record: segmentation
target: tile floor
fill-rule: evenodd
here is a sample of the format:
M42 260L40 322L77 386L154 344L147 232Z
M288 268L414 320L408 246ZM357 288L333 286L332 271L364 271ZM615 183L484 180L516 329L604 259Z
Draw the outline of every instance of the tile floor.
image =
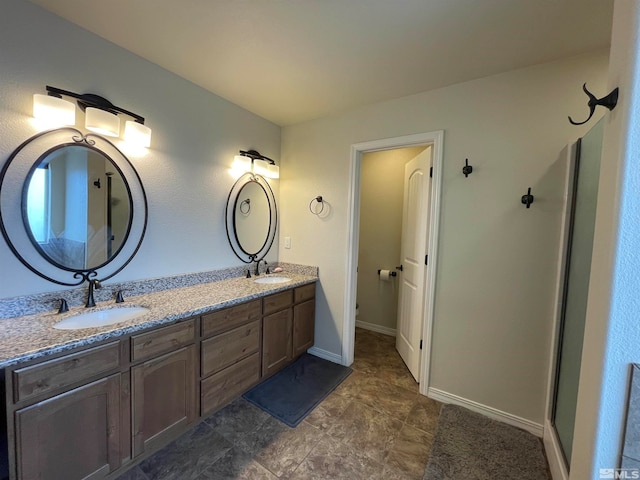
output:
M360 329L356 329L355 356L352 374L299 425L292 429L242 399L238 399L177 440L117 480L283 479L288 480L319 479L379 480L421 479L427 462L441 404L418 394L418 387L395 350L395 338Z

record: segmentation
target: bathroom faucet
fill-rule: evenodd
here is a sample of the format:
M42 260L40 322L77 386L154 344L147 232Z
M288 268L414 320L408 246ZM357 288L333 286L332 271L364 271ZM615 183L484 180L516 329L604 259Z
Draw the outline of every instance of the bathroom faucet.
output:
M97 279L92 279L94 280L89 280L88 293L87 300L85 306L87 308L91 307L95 307L96 305L94 298L94 289L99 289L101 288L101 284L99 280Z
M255 276L260 275L260 269L259 271L260 263L264 261L264 265L267 266L267 264L266 260L262 259L256 261L256 265L254 273Z

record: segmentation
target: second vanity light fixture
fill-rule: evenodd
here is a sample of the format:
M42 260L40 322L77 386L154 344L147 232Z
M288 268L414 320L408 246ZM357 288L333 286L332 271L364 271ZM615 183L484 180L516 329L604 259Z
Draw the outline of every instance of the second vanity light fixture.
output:
M275 163L275 161L261 154L255 150L250 150L246 151L240 150L238 155L235 156L233 166L234 170L245 172L252 172L261 176L275 179L279 178L279 168Z
M152 130L144 125L145 119L132 112L116 106L103 97L93 94L79 94L46 85L48 95L34 94L33 114L35 118L59 125L75 125L76 106L71 102L62 98L64 96L76 99L78 105L85 113L85 127L89 130L104 136L118 137L120 133L120 121L119 114L126 115L134 119L126 121L123 137L126 142L141 147L149 147Z

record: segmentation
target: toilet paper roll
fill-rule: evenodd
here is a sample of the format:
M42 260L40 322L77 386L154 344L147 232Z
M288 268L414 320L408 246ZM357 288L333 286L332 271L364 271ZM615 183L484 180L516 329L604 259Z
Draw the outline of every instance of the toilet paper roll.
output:
M380 274L379 275L381 280L384 281L389 281L391 277L391 274L389 270L380 270Z

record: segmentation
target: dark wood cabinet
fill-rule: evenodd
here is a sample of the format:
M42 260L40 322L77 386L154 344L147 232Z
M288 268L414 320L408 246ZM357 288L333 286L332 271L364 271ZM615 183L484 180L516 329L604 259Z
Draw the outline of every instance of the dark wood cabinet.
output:
M314 345L315 313L315 298L304 302L293 307L293 356L296 358L304 353Z
M165 445L187 426L196 420L197 405L196 400L196 347L192 345L147 361L131 369L132 379L133 457Z
M202 335L200 364L201 374L201 416L209 415L244 393L260 380L262 324L262 300L258 299L204 315L202 319Z
M102 478L119 467L121 458L120 446L121 436L121 410L120 375L116 374L55 396L15 412L17 473L20 480L60 480L83 479L88 480Z
M263 298L263 337L262 374L264 378L275 373L293 361L314 345L315 314L315 283L313 283Z
M259 299L230 307L211 313L202 316L202 337L204 338L224 332L247 323L253 320L260 320L262 312L262 301Z
M35 360L6 368L0 381L4 382L10 480L79 480L116 479L129 467L159 450L206 416L223 407L265 378L277 372L314 345L315 283L283 291L162 327L151 328L92 346L52 355L43 361Z
M97 377L102 376L119 367L120 363L120 350L118 342L114 342L87 350L26 367L13 370L14 401L18 402L38 399L37 397L51 393L58 389L67 387L80 382L84 383Z
M290 307L279 312L268 315L263 318L263 345L262 368L262 375L267 376L271 375L287 365L293 359L292 344L292 312Z
M223 407L230 402L242 394L254 385L260 380L260 357L257 352L243 359L232 365L208 377L201 382L201 407L203 416L208 415Z

